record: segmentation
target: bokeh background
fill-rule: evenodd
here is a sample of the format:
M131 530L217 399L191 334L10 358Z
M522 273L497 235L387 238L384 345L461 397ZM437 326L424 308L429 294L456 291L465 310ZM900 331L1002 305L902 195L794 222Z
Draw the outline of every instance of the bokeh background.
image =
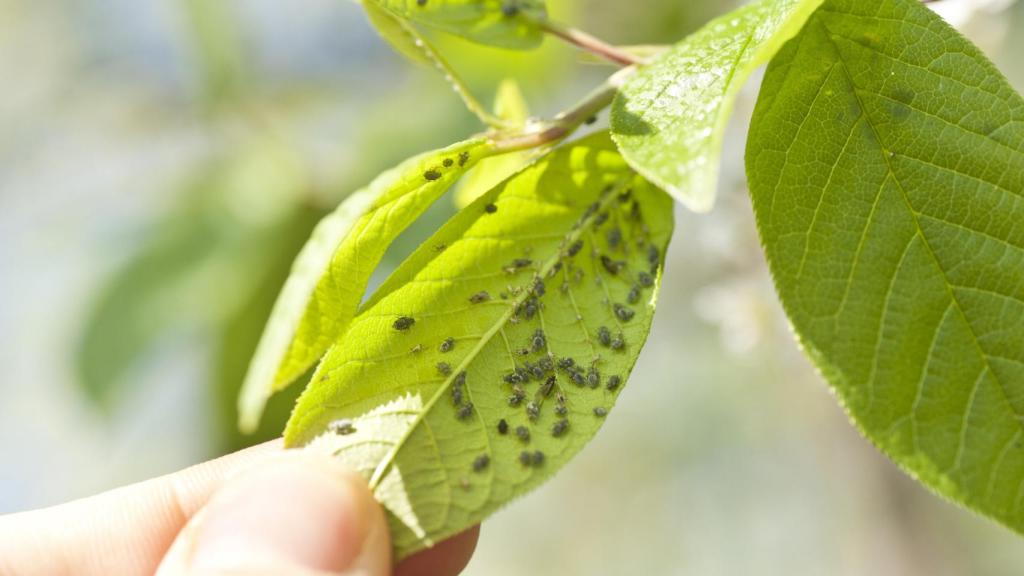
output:
M351 191L406 156L459 139L479 129L440 77L401 61L368 27L357 4L344 0L0 0L0 514L49 505L170 471L276 434L295 394L278 397L260 437L240 437L234 430L234 399L250 355L291 260L317 219ZM468 574L893 575L1010 575L1024 571L1024 541L1002 528L933 497L908 479L860 437L789 335L759 249L742 168L745 129L756 97L756 80L742 96L725 145L720 202L712 214L699 217L680 211L652 336L616 412L584 453L544 487L488 520ZM538 53L514 55L443 37L439 46L485 102L505 76L518 80L537 115L549 115L574 101L610 71L549 40ZM715 0L549 0L555 17L622 44L673 42L737 2ZM1024 85L1024 5L1005 0L943 0L936 9L982 46L1020 90ZM456 208L446 197L391 252L377 281Z

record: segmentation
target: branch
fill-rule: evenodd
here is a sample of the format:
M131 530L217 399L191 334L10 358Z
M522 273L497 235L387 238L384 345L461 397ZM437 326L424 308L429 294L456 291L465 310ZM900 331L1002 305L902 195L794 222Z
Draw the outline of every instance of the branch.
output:
M545 32L553 35L583 50L621 66L642 65L644 62L631 54L605 42L580 30L546 20L535 22Z

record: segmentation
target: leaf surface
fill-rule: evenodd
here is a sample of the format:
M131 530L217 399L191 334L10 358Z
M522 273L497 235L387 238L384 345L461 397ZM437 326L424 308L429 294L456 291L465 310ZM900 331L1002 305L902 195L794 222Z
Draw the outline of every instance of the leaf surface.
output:
M371 0L362 3L370 23L382 38L386 41L400 54L412 62L423 65L430 66L434 64L428 53L424 49L424 40L416 32L405 25L394 16Z
M785 41L795 34L822 0L759 0L714 20L661 55L628 79L614 101L611 116L612 135L626 160L640 173L695 212L706 212L712 208L716 193L722 138L737 93L754 69L772 58Z
M747 151L747 169L757 221L779 294L803 346L825 375L864 434L905 470L938 493L1021 531L1024 526L1024 189L1024 102L981 52L916 0L830 0L810 19L802 33L781 51L769 68L754 115Z
M543 39L543 34L536 22L546 19L546 9L544 0L366 0L367 4L373 2L398 17L463 37L474 42L508 49L523 50L537 48Z
M286 386L316 363L344 331L355 314L372 273L392 241L462 175L483 157L491 153L493 147L486 139L473 139L436 151L417 156L380 175L370 185L346 198L335 211L320 222L299 255L276 303L247 374L239 400L240 426L245 431L254 430L269 395Z
M398 559L477 523L510 500L536 487L576 454L597 431L622 388L650 329L662 259L672 228L672 200L629 169L604 132L553 151L464 209L418 250L378 290L322 362L296 408L284 435L287 446L303 445L337 454L345 463L364 474L387 511Z

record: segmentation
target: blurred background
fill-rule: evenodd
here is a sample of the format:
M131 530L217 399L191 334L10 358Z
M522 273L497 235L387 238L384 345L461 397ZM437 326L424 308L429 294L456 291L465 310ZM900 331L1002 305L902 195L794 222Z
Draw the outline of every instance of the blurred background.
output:
M0 382L0 513L43 507L170 471L276 435L296 393L277 397L258 437L238 436L233 403L245 368L291 260L320 216L383 169L416 152L452 142L480 129L440 77L402 61L370 30L358 5L346 0L0 0ZM1024 541L997 525L943 502L909 480L859 436L792 339L775 298L755 232L742 166L745 131L756 95L756 81L743 93L725 145L721 197L713 214L699 217L680 211L652 336L613 417L583 454L544 487L488 520L468 574L903 575L1017 575L1024 564ZM437 37L440 48L485 102L505 76L518 80L536 115L551 115L577 99L610 72L549 39L537 53L514 54ZM719 0L548 0L553 15L618 44L673 42L738 3ZM986 51L1019 89L1024 88L1024 5L1005 0L942 0L935 7ZM376 281L456 209L448 197L400 239Z

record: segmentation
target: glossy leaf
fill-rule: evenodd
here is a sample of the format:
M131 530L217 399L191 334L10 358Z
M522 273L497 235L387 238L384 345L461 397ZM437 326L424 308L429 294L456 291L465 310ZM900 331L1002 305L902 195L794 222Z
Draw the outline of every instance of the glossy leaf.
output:
M299 255L277 301L246 376L239 402L240 426L245 431L254 429L268 397L286 386L316 363L344 331L355 314L370 277L390 243L464 173L493 149L486 139L473 139L444 149L417 156L382 174L367 187L349 196L335 211L320 222Z
M754 116L747 152L747 170L758 224L780 297L804 348L820 368L863 433L910 474L940 494L1022 531L1024 520L1024 224L1024 101L975 47L916 0L829 0L774 60L767 73Z
M620 392L646 338L654 309L661 261L672 229L672 200L630 170L604 133L554 151L471 204L414 253L378 290L318 368L284 432L286 444L331 452L365 475L388 513L397 558L472 526L515 497L533 489L566 463L596 432ZM575 361L572 369L557 367L568 359Z
M628 79L615 99L611 115L612 135L626 160L640 173L694 211L705 212L711 210L715 198L723 133L731 113L736 94L756 67L768 61L786 41L797 32L822 0L759 0L714 20L661 55Z
M406 19L459 36L478 43L510 49L522 50L536 48L543 39L543 34L536 23L546 18L545 0L364 0L368 2L373 2L400 18Z

